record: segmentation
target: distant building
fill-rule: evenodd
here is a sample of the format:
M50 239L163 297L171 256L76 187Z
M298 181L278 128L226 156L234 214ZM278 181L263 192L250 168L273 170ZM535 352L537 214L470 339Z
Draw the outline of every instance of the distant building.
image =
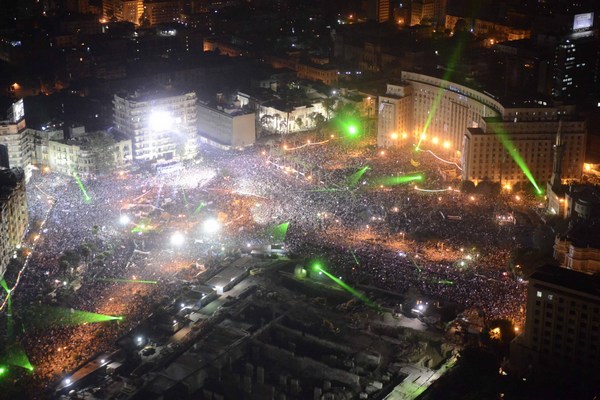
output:
M253 145L256 139L256 134L255 113L241 108L239 105L235 106L217 105L213 107L206 104L198 103L198 132L201 141L225 149L238 149Z
M131 94L115 94L113 100L113 115L115 127L132 140L133 150L133 162L139 162L163 159L188 159L194 157L197 153L197 100L195 92L186 92L168 88L157 90L137 91Z
M433 23L435 16L435 12L436 0L411 0L411 15L410 26L429 23L429 24Z
M59 141L64 139L64 134L63 130L51 129L38 130L30 129L30 133L33 138L34 146L34 150L33 163L39 167L44 167L49 165L48 155L49 149L49 140Z
M14 253L16 247L21 241L27 229L28 223L28 214L27 201L25 191L25 175L23 169L19 168L8 169L0 170L0 277L2 277L6 271L7 266Z
M139 25L144 9L144 4L143 0L103 0L102 3L103 11L103 18L107 21L130 22L134 24Z
M367 5L367 19L373 21L381 23L389 21L391 16L391 9L390 0L368 0Z
M102 132L90 133L86 136L63 140L52 139L48 141L48 153L47 166L54 172L69 175L76 173L82 177L87 177L112 172L120 168L126 168L131 164L132 146L131 139L121 138L114 139L106 133Z
M527 312L525 326L522 333L511 343L510 356L511 371L517 376L522 377L536 376L550 379L554 376L565 377L575 377L580 384L588 379L596 379L596 373L600 365L600 280L596 277L557 267L545 266L533 273L529 279L526 308Z
M144 16L152 26L159 24L173 23L179 21L180 15L179 0L144 0Z

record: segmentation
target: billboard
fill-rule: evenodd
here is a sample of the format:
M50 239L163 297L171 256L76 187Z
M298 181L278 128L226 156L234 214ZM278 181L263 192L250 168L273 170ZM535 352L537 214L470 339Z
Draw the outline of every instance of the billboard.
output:
M9 117L11 121L15 123L19 121L24 118L24 104L23 99L21 99L14 103L13 103L11 108L9 111Z
M577 31L592 28L593 24L594 13L592 12L588 12L590 13L577 14L574 16L573 27L573 31Z

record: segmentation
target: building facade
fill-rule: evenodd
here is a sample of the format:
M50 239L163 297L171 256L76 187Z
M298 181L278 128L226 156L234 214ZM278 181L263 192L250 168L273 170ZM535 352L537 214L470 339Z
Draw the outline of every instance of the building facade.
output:
M147 19L150 25L165 24L179 21L180 15L179 0L146 0L144 3L144 15Z
M143 0L102 0L102 6L103 18L107 21L114 20L122 22L130 22L134 24L139 25L144 9L144 4Z
M594 376L600 365L600 284L598 280L589 275L559 267L546 266L539 269L531 275L528 286L526 323L523 331L511 344L510 359L511 371L518 376L546 376L554 374L562 377L566 372L579 378Z
M253 145L256 139L255 113L244 110L240 108L230 108L221 106L213 107L200 103L198 105L198 132L201 141L225 149L238 149Z
M403 109L409 114L405 117L398 117L398 124L382 126L382 131L378 131L378 143L392 145L396 142L388 140L391 133L407 133L409 139L416 139L422 142L432 141L443 144L447 142L445 149L459 152L462 148L466 128L483 126L484 118L501 115L503 107L497 100L490 96L462 85L434 77L411 72L403 71L401 75L401 85L409 86L410 90L402 89ZM382 105L391 102L385 95L379 100L380 110Z
M169 89L155 91L137 92L130 95L114 95L113 102L113 119L115 128L132 140L134 162L141 162L162 159L188 159L194 157L197 153L197 98L194 92L179 92Z
M584 242L583 243L574 241L570 238L564 238L556 237L554 247L554 258L559 262L562 267L589 274L600 273L600 247L597 243L591 244Z
M377 133L378 146L386 148L405 145L408 141L408 132L412 132L412 86L406 84L388 84L385 95L379 96L379 102L378 109L379 111Z
M124 139L116 140L108 146L95 147L89 137L80 138L65 140L50 140L48 144L48 153L47 166L54 172L69 175L76 173L80 176L85 177L93 176L104 173L108 173L120 168L126 168L131 164L132 148L132 144L130 139Z
M19 168L0 170L0 277L2 277L6 271L7 266L17 246L21 241L27 229L28 223L28 212L26 195L25 190L25 175L23 169Z
M552 177L554 158L553 150L557 131L560 125L559 118L562 118L562 133L564 148L562 163L562 181L573 181L581 178L583 167L587 131L585 121L574 116L566 115L567 111L551 107L543 108L516 108L506 109L502 117L486 118L481 127L466 129L462 153L462 178L477 183L486 180L497 182L508 188L518 183L527 181L526 169L540 186Z
M26 127L23 100L20 100L11 106L8 113L8 120L4 121L0 121L0 145L6 146L8 153L8 160L11 167L24 169L27 179L31 172L31 164L34 151L34 147L33 138L30 131Z

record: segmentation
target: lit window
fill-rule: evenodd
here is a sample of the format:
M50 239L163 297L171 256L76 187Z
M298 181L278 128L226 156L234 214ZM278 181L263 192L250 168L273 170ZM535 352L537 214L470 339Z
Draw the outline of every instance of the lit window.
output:
M541 291L537 291L537 297L540 298L542 297L542 292Z
M553 300L553 295L552 294L548 294L548 300Z

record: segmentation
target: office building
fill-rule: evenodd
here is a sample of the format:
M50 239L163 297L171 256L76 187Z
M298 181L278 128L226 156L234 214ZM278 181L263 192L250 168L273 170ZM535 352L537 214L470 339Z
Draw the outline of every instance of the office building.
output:
M25 191L25 175L23 169L18 168L0 170L0 278L4 275L9 262L27 229L28 223L28 216L27 201Z
M143 0L102 0L103 13L103 17L107 22L112 20L122 22L130 22L136 25L140 25L140 19L144 11L144 5Z
M189 159L197 154L197 98L194 92L179 91L172 88L139 91L129 94L115 94L113 100L113 119L115 128L132 140L134 162L139 162L163 159Z
M389 21L391 14L391 9L390 0L369 0L367 4L367 19L373 21L381 23Z
M600 366L600 281L596 277L559 267L546 266L537 270L530 276L527 294L526 321L523 331L511 344L510 359L511 371L518 376L526 377L533 376L543 376L547 378L554 376L575 376L578 380L596 376L596 372Z
M0 121L0 145L6 146L8 153L8 161L11 168L20 168L24 169L27 179L30 175L31 171L31 165L33 154L33 139L31 133L26 127L23 99L12 104L8 111L8 120Z
M216 147L226 149L238 149L253 145L256 138L256 134L255 113L241 108L237 106L218 105L214 107L207 104L198 103L198 134L201 142L204 142Z
M144 17L147 18L148 23L153 26L159 24L165 24L179 21L180 17L179 0L144 0Z

